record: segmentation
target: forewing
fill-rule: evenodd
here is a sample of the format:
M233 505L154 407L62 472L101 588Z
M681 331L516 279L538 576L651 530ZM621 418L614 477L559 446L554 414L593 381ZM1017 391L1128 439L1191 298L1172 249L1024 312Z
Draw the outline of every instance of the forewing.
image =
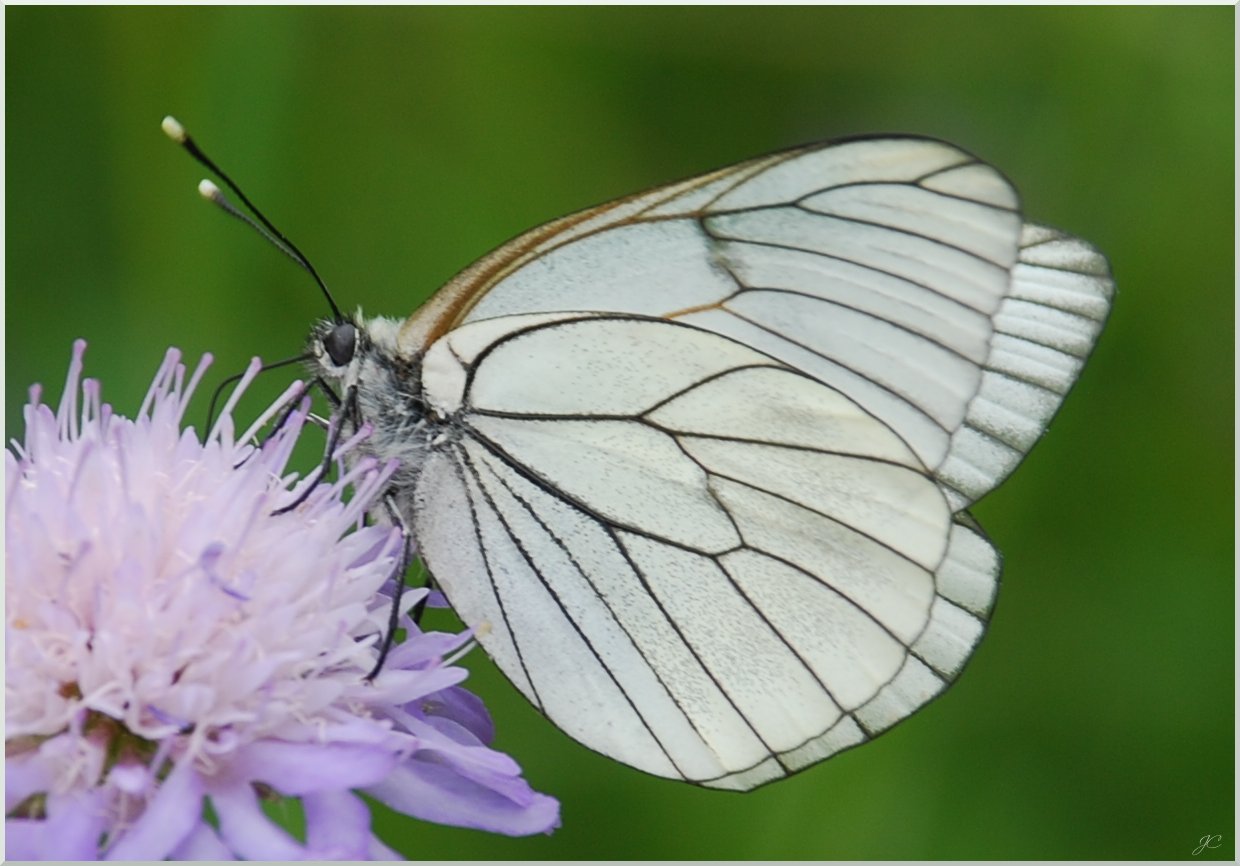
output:
M864 741L915 711L956 676L984 630L998 575L997 556L979 532L956 516L943 490L901 437L839 390L737 342L683 324L627 316L521 316L464 326L441 339L428 353L422 381L429 404L451 412L448 431L426 461L416 490L415 531L422 557L460 615L516 686L561 728L589 747L648 772L717 787L745 789L773 780Z
M954 507L964 508L1007 476L1043 431L1076 377L1105 319L1112 288L1104 258L1082 241L1022 222L1017 195L1002 174L952 145L930 139L903 137L845 141L772 155L582 212L522 235L460 275L406 323L401 339L415 352L459 324L514 314L573 311L625 312L677 320L736 339L839 390L896 431L942 484Z

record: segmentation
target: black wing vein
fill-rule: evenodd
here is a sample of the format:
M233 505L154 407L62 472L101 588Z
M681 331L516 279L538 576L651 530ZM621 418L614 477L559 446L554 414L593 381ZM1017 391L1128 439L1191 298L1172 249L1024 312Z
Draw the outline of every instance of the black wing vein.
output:
M548 583L518 534L512 527L483 485L478 470L469 456L464 454L468 469L474 477L480 491L531 571L537 578L559 609L564 618L574 629L601 669L605 671L625 700L672 765L680 769L675 760L654 730L616 677L614 672L595 648L593 642ZM489 473L525 510L556 543L574 565L614 619L614 612L594 587L572 555L562 542L538 517L534 509L491 468L487 467ZM654 670L642 652L639 645L633 642L634 647L650 668ZM631 636L617 619L617 624L632 641ZM673 694L668 690L669 697L680 707ZM692 726L692 719L686 715L687 719ZM660 677L660 684L667 690Z

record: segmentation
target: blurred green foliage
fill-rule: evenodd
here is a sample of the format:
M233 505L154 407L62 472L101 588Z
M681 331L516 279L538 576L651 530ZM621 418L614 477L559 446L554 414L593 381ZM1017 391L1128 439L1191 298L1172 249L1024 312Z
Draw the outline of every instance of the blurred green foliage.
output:
M458 269L518 231L583 206L792 144L857 132L914 131L953 140L999 166L1019 185L1030 216L1087 237L1110 255L1120 292L1114 314L1081 383L1027 466L975 512L1006 555L1005 583L991 630L965 677L947 696L881 739L782 783L739 797L648 778L583 750L544 721L475 652L471 682L496 714L500 746L521 761L533 785L563 800L563 828L550 837L511 840L381 815L382 833L411 858L1188 858L1205 834L1221 834L1221 846L1198 857L1234 857L1233 466L1233 8L951 8L130 9L12 8L6 9L6 435L18 435L25 388L39 380L56 399L74 336L90 340L87 366L120 412L133 413L167 345L216 354L215 382L257 353L270 360L298 353L310 321L327 312L311 283L276 253L195 198L198 170L159 133L159 118L174 112L314 261L346 305L403 317ZM272 373L269 395L289 380Z

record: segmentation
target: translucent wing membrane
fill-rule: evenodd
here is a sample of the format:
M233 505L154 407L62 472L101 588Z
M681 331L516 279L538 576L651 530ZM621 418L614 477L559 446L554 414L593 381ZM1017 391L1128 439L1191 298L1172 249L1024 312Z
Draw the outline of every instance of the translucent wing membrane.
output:
M917 137L847 141L772 155L575 214L516 238L457 277L402 326L397 348L422 360L423 395L451 431L431 452L418 483L415 529L424 558L466 622L491 626L481 641L519 688L562 729L590 747L649 772L719 787L750 789L864 741L922 706L958 674L984 630L999 574L999 557L963 509L1004 480L1042 433L1075 380L1106 318L1112 287L1104 258L1082 241L1022 221L1017 195L1002 174L952 145Z
M516 239L453 281L405 325L407 340L424 339L464 322L520 313L593 310L667 317L732 337L839 389L896 430L963 508L1004 479L1044 429L1076 376L1106 314L1112 289L1104 258L1082 241L1021 222L1017 194L999 172L950 144L916 137L853 141L770 156L575 215Z
M954 432L949 457L937 472L956 507L968 506L1008 476L1046 428L1082 368L1108 315L1112 290L1106 260L1088 244L1052 229L1027 224L1023 227L1018 261L1013 269L1011 287L994 318L994 328L977 393L969 405L964 423Z
M746 789L780 777L881 732L935 696L958 672L983 631L998 573L997 557L981 536L956 521L945 495L901 438L839 391L734 341L667 321L603 315L583 318L514 317L464 326L434 348L464 358L463 375L425 380L431 403L459 406L456 438L432 453L418 482L415 530L428 565L465 621L490 625L481 642L518 687L564 731L597 750L646 771L718 787ZM481 328L494 340L480 353L469 352Z

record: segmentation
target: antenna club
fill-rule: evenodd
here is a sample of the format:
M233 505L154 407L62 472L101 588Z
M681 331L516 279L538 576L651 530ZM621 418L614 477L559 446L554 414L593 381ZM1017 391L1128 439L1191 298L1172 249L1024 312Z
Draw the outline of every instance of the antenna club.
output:
M178 144L182 144L188 139L188 135L180 122L170 115L164 118L161 123L161 127L164 133L172 140Z
M343 317L325 284L308 260L253 204L236 183L213 162L195 143L175 118L167 115L161 123L162 130L175 142L181 145L194 159L222 181L240 200L257 221L253 220L244 212L232 205L216 185L205 179L199 183L198 190L201 195L233 216L249 225L310 274L325 296L337 322L343 321Z
M202 179L199 183L197 188L200 195L205 199L212 201L217 201L222 198L222 194L218 186L208 179Z

